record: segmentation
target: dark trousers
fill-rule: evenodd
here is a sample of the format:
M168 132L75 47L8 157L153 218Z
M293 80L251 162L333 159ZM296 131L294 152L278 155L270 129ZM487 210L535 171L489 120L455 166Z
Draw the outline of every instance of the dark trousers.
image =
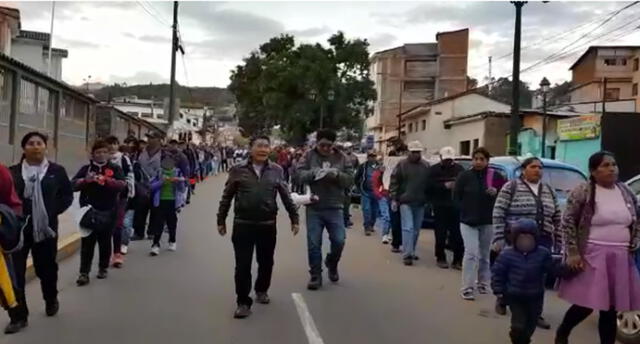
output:
M145 237L145 230L146 234L150 234L150 226L147 226L147 219L148 219L151 207L151 202L142 204L138 204L135 209L133 224L134 230L134 234L139 237ZM150 225L151 221L150 219L149 223Z
M38 243L34 243L31 229L27 228L24 233L24 239L22 249L12 254L10 258L12 261L14 269L16 286L15 291L17 301L19 306L8 311L12 321L26 320L29 314L26 298L25 289L25 279L27 260L30 251L32 256L35 272L40 281L44 301L52 301L57 299L57 295L58 265L56 260L57 254L57 237L44 240Z
M402 234L401 217L399 209L398 211L390 211L392 236L392 241L391 245L395 248L399 248L402 244Z
M435 254L438 261L445 261L447 260L445 251L448 243L454 254L453 263L461 263L464 255L464 246L460 231L459 220L459 212L454 206L434 206L435 226Z
M579 324L592 314L593 310L592 309L576 305L572 305L565 315L562 322L557 331L558 335L565 338L568 338L573 328ZM609 311L600 311L599 321L598 325L600 340L600 344L615 344L616 340L617 322L617 313L614 309Z
M89 235L81 239L81 249L80 272L82 274L88 274L91 270L92 263L96 244L99 246L99 263L98 265L100 270L106 270L109 266L109 262L111 255L111 248L112 230L103 230L101 231L94 231Z
M510 336L512 344L527 344L531 343L531 338L536 328L538 319L540 315L541 304L543 301L543 297L532 297L528 298L511 298L507 300L512 314L511 319L511 325Z
M251 276L254 246L256 251L256 258L258 266L258 274L254 288L256 292L267 292L270 286L274 261L274 253L276 245L276 225L238 224L234 224L232 238L234 248L236 265L235 270L235 281L237 300L237 304L242 305L252 305L253 301L249 295L251 290L252 278L252 274Z
M351 216L350 212L351 208L351 202L350 191L348 188L345 192L345 196L344 207L343 211L344 217L345 227L350 227L351 223L352 224L351 220Z
M151 209L151 230L154 236L153 243L154 246L159 246L165 225L165 223L169 231L169 243L176 243L177 221L177 213L175 205L175 200L161 200L159 206Z

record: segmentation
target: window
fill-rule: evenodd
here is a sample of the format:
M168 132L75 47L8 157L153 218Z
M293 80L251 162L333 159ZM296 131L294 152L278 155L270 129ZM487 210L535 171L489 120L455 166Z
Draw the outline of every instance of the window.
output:
M632 190L637 196L640 196L640 178L639 178L630 183L629 186Z
M608 88L607 87L605 96L606 100L619 100L620 98L620 88Z
M625 66L627 65L627 61L626 58L605 58L604 60L604 64L607 66Z
M426 120L422 120L422 131L425 131L426 129Z
M633 63L633 71L638 71L640 68L640 58L634 58Z
M461 141L460 144L460 154L464 156L469 156L471 153L471 141L467 140L465 141Z
M479 147L479 139L474 139L473 142L473 148L474 150Z
M424 91L435 88L434 87L434 82L430 81L405 81L404 84L404 91L407 92L420 91Z
M638 83L634 83L632 86L632 96L637 96L638 94Z
M409 123L408 130L409 133L413 132L413 123Z
M424 77L435 76L437 73L437 62L434 60L410 60L405 62L405 75L409 77Z

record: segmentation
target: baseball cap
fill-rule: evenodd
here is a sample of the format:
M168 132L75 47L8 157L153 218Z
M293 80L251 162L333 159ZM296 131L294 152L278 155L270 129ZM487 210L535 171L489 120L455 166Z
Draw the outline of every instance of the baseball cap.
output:
M420 141L419 141L415 140L417 141L413 141L408 144L408 150L412 152L420 152L424 151L424 148Z
M442 148L439 153L440 153L441 160L443 160L454 159L456 155L455 149L452 147L448 146Z

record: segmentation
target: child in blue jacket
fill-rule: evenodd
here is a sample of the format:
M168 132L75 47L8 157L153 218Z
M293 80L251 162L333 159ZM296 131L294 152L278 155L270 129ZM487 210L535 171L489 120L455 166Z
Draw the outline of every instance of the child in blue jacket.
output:
M508 305L512 313L510 336L512 344L529 344L539 318L544 295L546 274L551 273L553 268L552 256L549 250L542 246L538 246L538 224L532 219L522 219L511 225L512 239L514 246L504 249L495 262L492 269L492 288L498 300L497 305Z

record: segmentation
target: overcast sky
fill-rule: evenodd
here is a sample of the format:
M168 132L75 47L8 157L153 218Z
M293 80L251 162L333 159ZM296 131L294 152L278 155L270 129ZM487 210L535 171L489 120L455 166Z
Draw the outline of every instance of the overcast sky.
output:
M511 56L504 56L513 50L514 6L507 2L304 2L180 2L180 29L187 53L185 61L178 59L177 79L182 84L193 86L228 86L230 71L252 50L271 37L287 32L295 35L300 42L324 42L333 33L341 29L350 37L368 38L372 52L408 43L435 41L436 32L470 28L469 70L471 75L482 82L488 74L488 56L494 56L493 76L508 76L511 72ZM63 79L72 84L80 84L89 74L94 82L160 83L169 80L172 2L108 2L88 1L84 2L57 2L54 35L54 47L69 49L69 56L63 65ZM629 8L598 28L610 12L629 4L622 2L529 2L523 9L523 46L522 59L524 68L558 51L573 53L554 63L545 63L521 76L524 81L537 85L542 76L547 76L553 83L570 79L569 66L590 44L631 44L640 37L634 28L640 21L640 5ZM21 10L22 30L50 31L51 2L4 2L5 6L17 7Z

